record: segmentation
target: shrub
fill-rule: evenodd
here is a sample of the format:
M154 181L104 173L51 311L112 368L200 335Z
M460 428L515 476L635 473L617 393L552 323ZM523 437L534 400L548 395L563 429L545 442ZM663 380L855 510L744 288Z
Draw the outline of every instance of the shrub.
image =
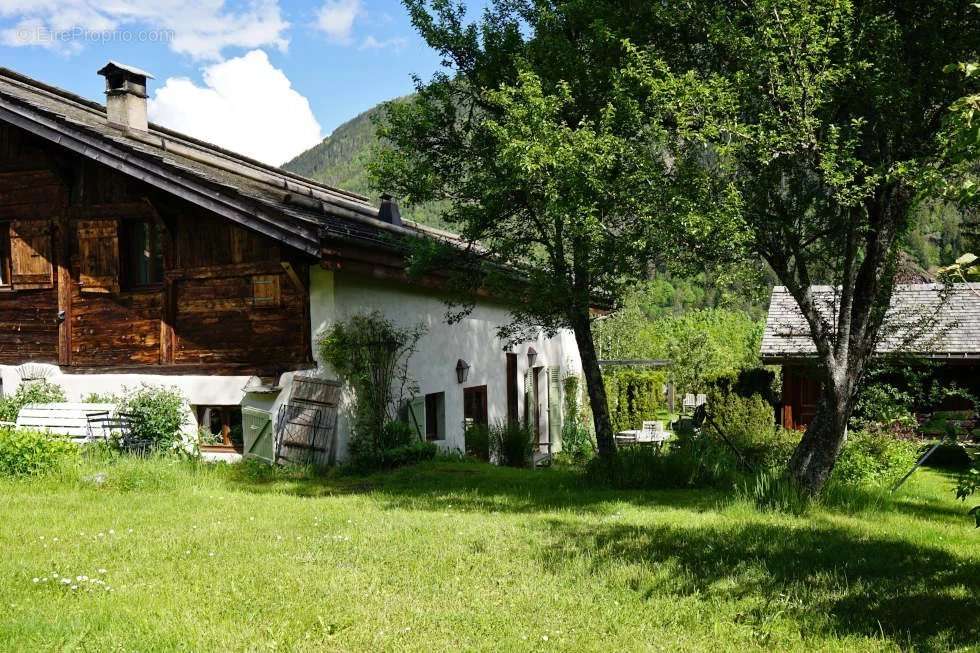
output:
M413 429L407 422L398 420L393 420L386 423L383 428L380 439L380 445L383 452L392 449L407 446L418 441L418 437Z
M78 447L69 440L63 437L54 436L42 431L4 427L0 429L0 476L28 476L40 474L55 470L77 457Z
M647 446L630 446L620 448L615 457L608 459L594 458L586 467L586 477L591 483L623 489L663 489L697 487L733 487L745 477L732 450L722 443L702 433L682 438L661 450Z
M177 388L144 384L134 391L124 389L124 393L117 403L117 411L132 415L132 434L135 439L148 441L157 450L178 450L182 443L182 430L187 421L186 400Z
M490 430L488 426L476 423L467 426L464 435L465 451L468 456L484 461L489 461L490 457Z
M833 483L851 487L886 488L897 482L914 464L918 457L918 445L912 441L895 438L885 433L865 432L852 432L843 447L831 477Z
M596 443L590 430L580 423L576 422L566 422L562 427L562 453L569 461L580 464L589 461L596 455Z
M776 425L772 406L762 395L756 394L746 397L716 386L708 394L708 405L712 419L704 425L709 434L720 438L722 434L729 439L755 471L780 468L788 461L801 437L800 433L784 429Z
M529 427L516 422L495 424L490 430L490 442L492 451L496 453L499 463L505 465L513 467L524 467L528 465L533 449L534 434Z
M930 467L936 468L962 470L967 469L971 466L972 460L965 447L960 443L954 440L944 440L923 464ZM920 448L919 455L923 454L934 445L926 444Z
M43 379L31 381L23 381L12 396L0 397L0 421L15 422L20 411L25 405L63 402L66 401L64 390L58 385Z
M392 448L384 451L381 456L380 465L381 469L389 469L416 464L434 459L438 452L438 447L432 442L416 441L412 443Z

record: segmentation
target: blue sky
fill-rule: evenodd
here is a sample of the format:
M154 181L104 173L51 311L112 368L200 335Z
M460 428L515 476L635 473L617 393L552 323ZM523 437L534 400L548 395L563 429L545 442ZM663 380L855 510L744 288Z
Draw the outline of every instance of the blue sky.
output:
M336 126L380 102L412 91L411 74L427 77L439 68L439 58L417 37L399 0L41 0L0 0L0 64L97 101L103 101L103 80L95 73L109 58L135 65L152 72L150 119L277 165L328 135Z

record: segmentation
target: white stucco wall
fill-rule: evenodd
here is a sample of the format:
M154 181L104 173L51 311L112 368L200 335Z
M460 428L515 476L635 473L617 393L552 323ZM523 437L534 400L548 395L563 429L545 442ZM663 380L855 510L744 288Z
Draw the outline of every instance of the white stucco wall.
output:
M446 439L438 444L446 450L462 450L464 446L463 429L463 389L469 387L487 385L488 418L491 424L505 420L507 412L506 389L506 359L503 343L496 335L497 328L509 322L509 312L503 305L480 301L471 314L458 323L450 325L445 321L446 306L436 293L399 285L386 284L359 276L329 271L316 267L311 270L311 317L313 334L318 334L335 321L378 310L397 325L410 326L421 322L427 330L409 364L409 373L418 386L419 395L445 391L445 409ZM538 353L534 367L560 366L562 378L568 373L579 374L581 366L577 347L571 332L562 332L552 338L539 337L533 341L523 343L509 351L517 354L518 372L518 402L522 419L524 414L524 379L528 364L527 351L532 345ZM338 424L338 456L342 460L346 454L349 425L342 414ZM470 364L468 380L463 384L458 384L455 368L459 358ZM547 409L542 414L543 428L547 433ZM321 367L321 373L329 377L333 373ZM547 385L546 374L541 373L541 384Z
M40 372L44 378L62 387L68 401L78 402L90 394L119 394L126 388L133 389L145 384L177 388L188 400L190 405L238 405L244 397L243 389L249 380L248 376L161 375L143 374L66 374L57 366L32 363L24 366L0 365L0 378L4 395L14 393L20 384L24 374L36 375ZM188 407L188 417L184 429L189 436L197 433L196 418Z

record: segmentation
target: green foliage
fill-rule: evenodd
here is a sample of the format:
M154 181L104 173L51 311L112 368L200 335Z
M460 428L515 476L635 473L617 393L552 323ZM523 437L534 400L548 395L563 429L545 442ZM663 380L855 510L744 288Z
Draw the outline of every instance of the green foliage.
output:
M0 476L30 476L42 474L56 470L78 457L78 447L68 439L41 431L6 427L0 427Z
M695 487L733 488L746 476L732 450L721 442L702 433L688 437L683 437L660 450L654 447L641 445L620 447L615 457L610 459L595 458L588 463L585 477L594 484L624 489L665 489Z
M439 453L436 444L419 440L415 430L406 422L399 420L392 420L387 422L381 430L376 447L371 439L363 438L353 439L350 444L350 468L360 473L367 473L409 465L433 459Z
M465 451L467 455L485 462L490 461L491 432L489 427L482 424L475 423L467 426L464 435L464 441Z
M495 424L490 427L490 445L500 464L512 467L525 467L529 464L533 448L534 434L528 426L517 422L504 422Z
M25 381L20 384L13 395L0 397L0 421L15 422L18 414L25 405L32 404L40 404L64 402L66 398L63 389L56 384L43 379L30 381Z
M330 366L353 392L351 454L353 458L362 457L367 461L376 460L391 446L400 446L408 441L395 444L387 442L389 432L407 393L412 395L413 389L408 372L408 363L424 331L421 325L411 328L398 327L378 312L353 316L345 321L338 321L319 337L318 344L322 360Z
M751 481L751 497L757 508L763 511L786 513L797 515L805 514L811 507L813 503L812 498L801 492L797 484L790 480L783 469L762 469Z
M377 105L339 126L323 141L283 165L283 169L305 176L332 187L369 197L376 196L376 192L388 189L373 187L367 171L367 165L374 152L380 145L376 123L384 119L385 105ZM436 227L444 227L445 223L439 218L443 207L437 203L428 203L414 206L409 210L402 209L402 217L424 224ZM393 102L403 102L407 99L398 99Z
M640 428L642 421L657 419L665 408L663 387L667 380L667 372L625 368L621 368L604 374L611 418L614 431L620 431Z
M717 388L709 390L707 401L712 419L704 426L708 432L720 438L722 433L735 446L754 470L776 470L784 468L800 439L800 433L775 426L773 406L758 393L745 398L733 392L726 392Z
M569 373L563 380L563 416L561 440L562 450L558 456L570 463L580 464L592 458L596 452L596 444L591 431L588 427L588 417L580 399L581 385L581 377Z
M126 388L118 399L117 410L132 415L132 435L135 439L152 443L153 448L160 451L182 451L182 431L187 421L187 401L181 392L175 387L144 384L134 390Z
M832 474L831 482L846 486L885 489L893 485L912 468L918 458L918 446L914 441L898 439L887 433L853 432L848 436Z
M972 465L972 459L963 444L955 440L945 440L940 443L938 448L933 452L923 465L934 468L957 470L966 470ZM921 446L919 450L919 455L925 454L934 444L928 443Z
M962 474L958 480L956 491L956 498L963 501L976 493L980 490L980 468L975 464L973 468ZM968 513L976 518L976 527L980 529L980 505L972 508Z
M609 318L598 323L595 331L597 344L603 358L630 358L667 359L673 362L670 371L673 380L682 392L702 392L712 379L735 375L741 370L757 366L764 321L747 316L745 312L719 308L691 310L682 314L668 314L655 317L647 310L639 308L635 297L628 297L625 307Z

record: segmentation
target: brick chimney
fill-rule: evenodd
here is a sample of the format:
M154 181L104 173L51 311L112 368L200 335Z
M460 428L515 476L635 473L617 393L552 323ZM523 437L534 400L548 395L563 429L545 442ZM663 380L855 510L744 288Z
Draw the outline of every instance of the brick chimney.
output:
M151 74L141 69L112 61L97 72L106 79L106 95L107 119L110 124L122 128L145 131L148 129L147 109L147 79L154 79Z

